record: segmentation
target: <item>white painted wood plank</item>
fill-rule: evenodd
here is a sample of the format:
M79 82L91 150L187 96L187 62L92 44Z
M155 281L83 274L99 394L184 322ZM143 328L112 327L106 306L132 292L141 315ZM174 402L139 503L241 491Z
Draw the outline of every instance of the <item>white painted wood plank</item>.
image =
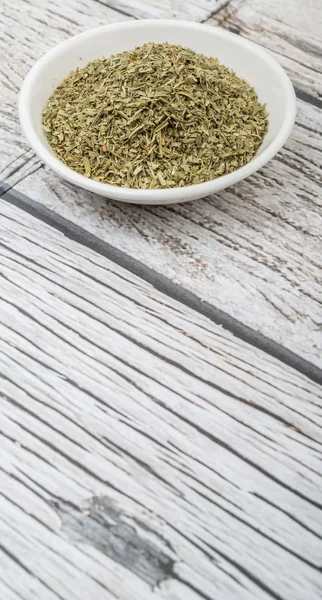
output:
M182 19L199 22L205 21L209 17L227 3L227 0L184 0L163 0L163 3L156 0L100 0L105 4L117 10L122 11L137 18L173 18Z
M319 600L322 589L321 561L322 515L321 508L322 388L281 363L237 339L203 317L158 292L142 280L21 211L2 201L0 205L0 354L1 358L0 405L0 582L20 598L44 600L130 599L134 589L139 599L162 598L181 600L219 597L224 600L270 599Z
M251 179L212 198L177 207L148 209L118 205L84 192L61 181L48 170L41 170L17 184L17 189L121 249L252 327L286 346L309 360L321 365L321 324L322 320L321 297L321 213L318 134L309 130L319 129L318 111L304 103L299 103L299 120L291 140L279 156ZM13 183L39 167L39 161L28 154L26 167L14 174ZM308 150L314 161L310 161L302 152L303 145L308 146L313 143L316 147Z
M289 141L277 158L249 180L208 199L176 207L147 209L116 204L94 196L63 182L48 170L39 169L40 162L29 152L3 172L3 177L9 184L131 255L247 324L317 364L322 365L321 306L321 166L322 162L321 143L322 128L321 109L300 98L296 125ZM311 3L301 37L300 22L294 2L289 11L285 3L269 12L268 4L263 1L263 18L260 9L260 3L253 1L239 7L235 3L216 18L234 30L241 26L242 33L271 49L289 71L303 97L310 96L318 105L322 87L320 74L316 72L320 61L314 26L309 36L310 23L318 21L317 3ZM19 63L16 68L20 81L10 78L12 89L6 96L8 102L2 111L4 136L0 158L3 166L28 148L19 131L14 100L23 76L36 57L53 43L87 26L91 3L80 23L71 14L76 12L76 6L71 5L68 24L59 21L56 28L51 25L47 35L46 19L35 19L40 9L35 5L32 26L35 31L31 39L27 29L16 24L16 42L12 42L11 55L16 56L15 45L19 39ZM97 2L93 2L93 11L98 24ZM13 8L19 21L17 5L13 1Z
M95 0L70 0L66 2L62 0L2 0L1 4L0 77L2 103L9 102L10 106L15 106L18 91L24 78L31 67L46 51L73 35L109 23L127 20L131 18L122 14Z
M288 72L296 88L304 93L317 99L321 106L322 92L322 70L321 66L322 54L322 42L321 38L322 24L322 18L321 3L317 0L308 1L304 12L302 3L298 0L287 0L287 2L271 2L271 0L252 0L247 2L242 0L233 0L218 14L207 21L208 24L221 25L232 29L243 36L261 45L271 52Z

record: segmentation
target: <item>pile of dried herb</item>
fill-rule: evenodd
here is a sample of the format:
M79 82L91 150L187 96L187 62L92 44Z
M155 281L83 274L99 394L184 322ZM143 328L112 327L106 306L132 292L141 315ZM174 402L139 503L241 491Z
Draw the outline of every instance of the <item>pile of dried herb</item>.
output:
M50 145L58 157L72 169L90 178L117 186L146 189L185 186L211 180L240 168L253 158L265 135L268 124L265 106L259 103L255 90L246 82L216 60L176 45L148 43L131 51L127 51L103 60L96 60L64 79L50 98L43 112L43 125Z

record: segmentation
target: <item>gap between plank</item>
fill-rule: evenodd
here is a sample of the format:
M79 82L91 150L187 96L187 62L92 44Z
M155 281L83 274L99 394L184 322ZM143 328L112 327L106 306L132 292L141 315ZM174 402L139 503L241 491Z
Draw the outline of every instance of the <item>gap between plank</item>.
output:
M289 350L280 344L268 338L259 332L254 330L218 308L199 298L194 294L125 253L42 205L17 191L12 191L7 184L0 184L0 195L1 199L18 208L58 230L68 238L96 252L150 284L159 291L209 319L216 324L231 332L236 337L268 354L301 373L316 383L322 384L322 370L318 367Z
M93 0L99 4L103 5L103 6L111 9L121 14L129 17L132 19L137 20L138 18L125 10L122 8L113 6L113 2L111 3L107 1L99 0Z

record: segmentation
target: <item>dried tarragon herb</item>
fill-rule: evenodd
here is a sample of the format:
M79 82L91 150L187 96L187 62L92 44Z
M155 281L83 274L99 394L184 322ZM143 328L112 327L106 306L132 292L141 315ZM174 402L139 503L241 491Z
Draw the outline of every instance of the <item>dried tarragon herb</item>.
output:
M259 103L255 90L245 81L214 59L177 45L148 43L131 51L127 51L104 60L95 60L62 81L50 98L43 112L42 122L50 145L62 162L79 173L98 181L118 186L145 189L179 187L208 181L236 170L251 160L262 142L268 126L267 114L264 106Z

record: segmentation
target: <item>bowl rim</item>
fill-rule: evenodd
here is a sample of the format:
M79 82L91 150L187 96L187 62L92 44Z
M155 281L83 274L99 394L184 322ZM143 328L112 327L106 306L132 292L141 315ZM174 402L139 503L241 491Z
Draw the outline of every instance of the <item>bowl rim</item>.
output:
M270 160L281 148L289 136L294 124L296 115L296 98L293 86L286 72L270 53L257 44L220 27L182 20L154 19L143 19L145 20L125 21L104 25L73 36L55 46L43 55L29 71L21 87L18 102L18 110L20 122L23 132L33 150L53 171L68 181L92 192L124 201L144 204L150 201L162 203L171 201L176 202L191 198L202 197L223 189L244 179L255 172ZM216 37L232 39L236 45L245 46L255 53L267 64L275 70L281 83L286 97L287 111L281 127L278 133L263 152L255 157L248 163L234 172L209 181L188 186L159 189L126 188L96 181L78 173L62 163L43 143L35 130L32 120L29 116L29 106L31 101L33 88L43 68L49 60L57 58L74 45L92 38L98 32L123 30L129 28L147 28L152 26L193 29L201 31L206 30Z

